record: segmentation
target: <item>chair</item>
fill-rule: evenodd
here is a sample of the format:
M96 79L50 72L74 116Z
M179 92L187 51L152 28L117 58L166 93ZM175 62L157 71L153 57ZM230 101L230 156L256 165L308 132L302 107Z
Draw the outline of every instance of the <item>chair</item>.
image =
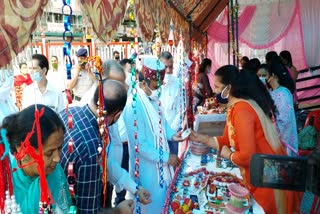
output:
M310 123L311 118L313 118L313 122L312 124L318 132L319 134L320 132L320 110L317 110L309 112L308 117L307 115L306 121L304 127L308 126ZM310 154L313 150L305 150L299 149L299 156L306 156ZM316 147L320 146L320 135L318 138L318 143Z

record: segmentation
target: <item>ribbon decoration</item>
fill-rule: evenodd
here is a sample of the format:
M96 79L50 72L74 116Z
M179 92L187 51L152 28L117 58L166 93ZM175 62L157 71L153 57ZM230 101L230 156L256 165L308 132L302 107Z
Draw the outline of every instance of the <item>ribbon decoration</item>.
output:
M54 202L50 191L48 185L46 178L45 170L44 165L42 146L42 140L40 122L40 117L45 113L43 108L39 111L36 107L35 114L35 120L33 124L32 130L28 133L25 139L21 144L20 151L15 153L14 155L16 158L19 168L23 168L32 164L37 164L37 170L39 174L40 186L41 191L40 194L39 214L46 213L51 214L52 212L51 204L55 203ZM37 134L38 152L36 150L30 143L30 139L34 133L36 129ZM28 155L34 160L24 165L20 165L20 161L27 155Z
M99 129L99 136L100 140L99 141L98 152L100 155L101 164L102 168L102 173L103 193L103 207L107 206L106 205L107 189L107 178L108 174L107 165L107 145L108 147L110 141L108 127L107 115L108 113L105 105L103 89L103 82L102 75L103 71L102 62L101 58L98 56L91 56L93 57L88 57L87 60L90 64L94 65L97 70L97 73L99 77L99 95L98 112L98 116L97 120ZM101 145L102 142L102 147Z
M97 120L98 124L99 140L98 152L100 156L102 171L103 194L103 207L107 206L106 205L107 187L107 177L108 173L107 166L107 147L109 144L110 140L108 128L107 114L108 114L107 110L105 106L103 90L103 81L102 76L103 72L102 61L100 57L98 56L90 56L92 57L87 57L84 61L95 67L97 71L97 72L94 73L99 76L99 86L98 84L99 89L98 110L97 109L98 116Z
M191 128L193 127L194 118L193 109L193 94L192 85L195 80L195 74L194 76L196 66L195 61L196 61L192 53L190 52L189 51L188 57L192 62L192 64L189 69L188 72L189 76L188 81L186 86L188 101L187 100L188 105L186 108L187 113L187 117L188 127Z
M5 129L1 129L0 146L0 153L1 157L0 164L0 194L1 192L0 199L0 213L2 213L7 212L7 208L6 206L7 202L6 195L13 196L13 187L11 171L9 157L9 152L10 148L9 143L7 140L6 133L7 133Z

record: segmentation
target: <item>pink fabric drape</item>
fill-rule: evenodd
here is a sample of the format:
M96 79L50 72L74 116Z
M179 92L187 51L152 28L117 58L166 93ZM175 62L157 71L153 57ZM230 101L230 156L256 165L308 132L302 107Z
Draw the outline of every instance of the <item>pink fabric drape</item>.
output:
M262 49L267 48L275 44L281 40L288 32L291 28L296 14L299 6L298 0L293 1L281 1L273 3L261 5L257 5L256 11L253 17L253 21L249 24L242 34L239 34L239 40L243 43L247 44L251 48L258 49Z
M304 31L311 30L310 27L303 31L301 24L301 17L304 17L300 13L300 5L298 1L295 1L294 13L287 24L283 23L282 26L286 26L283 31L279 33L279 36L268 42L266 44L254 45L249 46L241 40L239 47L241 56L247 56L250 58L258 58L263 64L265 61L265 54L269 51L273 50L279 52L283 50L288 50L292 53L293 63L299 71L300 70L308 67L305 55L305 48L303 40ZM209 36L207 56L212 60L212 72L209 76L211 85L214 89L214 71L220 67L228 63L228 46L227 41L223 42L222 40L227 39L227 36L224 37L217 35L218 30L213 28L217 25L220 29L224 29L215 22L210 28L208 32ZM318 89L298 92L298 98L310 97L311 96L320 95L320 90ZM320 84L320 79L315 79L302 82L297 82L297 88L301 88L310 86ZM310 72L299 74L298 78L302 78L317 74L320 74L319 70L312 73ZM244 32L249 29L241 29L240 18L239 19L239 33ZM306 101L303 103L312 103L319 102L319 100L312 100ZM244 9L240 17L246 17L245 13L246 9ZM260 18L268 19L267 14L265 16ZM252 18L251 22L255 22L254 18ZM228 35L225 31L222 35ZM246 26L251 26L248 22ZM311 44L312 44L312 41L307 41ZM239 38L243 38L241 34ZM304 4L303 7L308 7ZM319 65L316 62L315 65ZM316 13L314 9L314 13Z
M209 39L212 39L218 42L228 42L228 28L227 23L221 23L217 21L215 21L210 27L208 31ZM252 19L255 11L256 10L256 6L247 6L243 11L239 18L239 22L238 20L239 26L239 35L241 35L246 28L248 26ZM223 17L221 21L223 22L228 19L228 15L227 13L223 13Z

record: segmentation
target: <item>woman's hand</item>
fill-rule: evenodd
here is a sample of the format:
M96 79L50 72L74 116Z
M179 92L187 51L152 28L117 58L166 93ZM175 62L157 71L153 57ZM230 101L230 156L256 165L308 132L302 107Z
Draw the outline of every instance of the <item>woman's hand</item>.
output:
M192 141L199 142L205 144L207 144L209 140L209 136L198 133L192 130L191 129L191 134L189 135L189 139Z
M220 155L224 158L230 160L230 159L232 152L229 148L230 147L224 146L223 147L220 153Z

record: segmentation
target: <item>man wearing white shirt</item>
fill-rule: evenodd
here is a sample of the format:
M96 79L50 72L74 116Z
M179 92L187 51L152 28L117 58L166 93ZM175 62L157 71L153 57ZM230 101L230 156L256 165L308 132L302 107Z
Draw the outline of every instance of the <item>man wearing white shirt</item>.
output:
M165 118L172 129L176 132L178 131L181 125L181 116L182 118L180 106L181 101L179 85L179 80L176 75L173 74L173 58L170 52L166 51L161 53L160 61L166 66L166 70L165 76L163 82L162 90L160 99L163 111ZM170 151L175 154L178 154L178 148L179 144L170 141L169 143Z
M66 84L67 78L66 72L64 69L60 69L59 66L59 62L57 56L51 56L51 68L48 72L47 76L47 80L56 87L59 91L64 92L66 88Z
M137 190L137 185L126 170L122 168L123 150L123 142L120 138L118 128L119 120L112 125L108 127L111 141L107 149L108 153L108 182L106 206L111 207L111 203L113 188L114 184L116 192L122 192L121 196L117 193L116 204L117 205L125 199L125 194L122 193L126 190L134 194ZM103 68L102 79L117 80L124 83L126 76L123 69L117 61L113 60L106 60L102 66ZM80 106L84 106L91 102L97 87L95 82L92 87L81 99ZM144 196L150 194L142 188L144 187L140 187L139 194L141 195L143 203L148 203L148 199ZM122 118L122 116L119 117Z
M65 109L65 105L63 97L62 92L57 89L47 80L46 76L48 71L49 65L47 58L41 54L33 54L32 57L32 61L27 62L29 70L31 71L31 78L33 79L33 83L25 88L24 89L23 94L22 107L23 109L27 107L36 103L39 104L47 105L58 113Z
M92 69L86 61L88 56L88 54L87 49L83 48L80 48L77 52L76 57L77 55L78 62L72 71L72 79L68 80L68 84L67 85L68 89L72 90L74 94L74 99L73 97L74 104L79 105L79 103L82 98L85 94L94 84L97 80L92 70Z
M102 80L106 79L110 79L119 81L123 83L124 83L126 76L123 70L123 69L117 61L113 60L107 60L103 62L102 67L103 67ZM98 85L98 82L94 82L94 83L91 87L82 97L81 101L79 102L79 106L83 106L89 103L91 100L94 94L95 90Z

